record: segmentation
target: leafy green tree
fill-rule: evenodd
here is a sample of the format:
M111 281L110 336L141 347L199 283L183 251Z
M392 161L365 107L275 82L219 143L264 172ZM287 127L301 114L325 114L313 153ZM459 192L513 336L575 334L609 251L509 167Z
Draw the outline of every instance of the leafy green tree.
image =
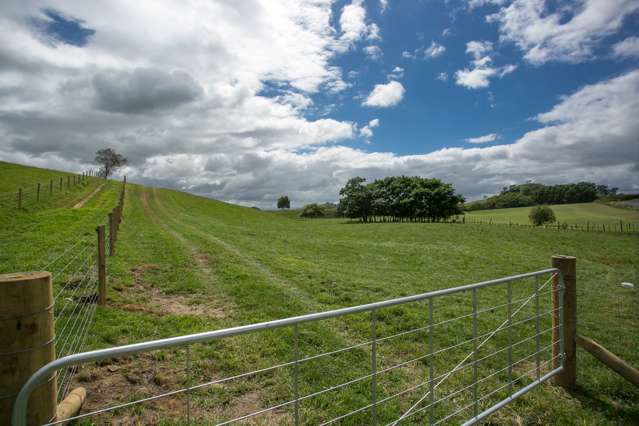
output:
M549 206L540 205L532 208L529 214L529 219L534 226L541 226L548 223L554 223L556 220L553 210Z
M280 209L290 209L290 201L288 196L286 195L282 196L280 196L277 201L277 208Z
M338 207L338 213L344 217L353 218L360 218L363 222L367 222L372 212L372 192L370 187L364 184L365 179L360 177L356 177L349 180L345 186L340 191L340 199Z
M323 206L316 203L312 203L304 206L300 215L301 217L308 218L316 218L325 217L325 212Z
M97 151L95 157L94 161L102 166L100 173L106 179L117 169L127 164L127 159L110 148L105 149L101 149Z

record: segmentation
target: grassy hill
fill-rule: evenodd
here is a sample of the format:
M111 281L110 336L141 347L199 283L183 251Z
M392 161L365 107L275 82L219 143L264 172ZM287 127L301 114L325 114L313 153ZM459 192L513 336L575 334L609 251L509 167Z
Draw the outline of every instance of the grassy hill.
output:
M639 282L639 237L635 235L603 234L539 229L401 223L350 225L339 219L297 220L174 191L128 184L117 255L108 259L109 306L97 310L85 350L247 324L420 293L545 268L554 253L578 257L578 295L580 331L595 339L631 363L639 366L637 292L620 287L621 281ZM185 350L169 350L83 368L74 379L90 391L85 410L132 400L132 393L140 397L291 360L291 330L280 330L193 346L190 354L193 370L185 375ZM581 351L578 360L578 390L571 394L546 384L493 415L490 420L496 424L630 424L639 422L639 391ZM111 181L79 209L70 209L76 199L70 196L53 207L34 212L0 213L1 267L3 272L40 268L49 253L60 253L80 235L94 235L95 226L115 203L117 184ZM288 400L292 390L291 369L204 388L191 394L190 413L202 421L222 420ZM357 316L300 326L301 353L310 355L364 342L370 337L369 316ZM307 394L348 380L370 371L370 351L361 348L308 364L300 372L300 393ZM300 408L304 422L317 423L369 403L370 380L305 400ZM169 421L184 414L186 401L181 397L170 397L133 410L119 410L112 420ZM378 398L384 398L422 380L428 373L428 363L418 362L393 371L378 380ZM379 336L423 324L427 315L423 304L379 312ZM425 350L425 334L378 347L380 368L410 359ZM424 392L415 391L406 399L393 399L378 409L379 423L391 421ZM467 324L448 327L434 337L436 347L443 348L469 338ZM450 298L436 312L444 319L469 313L468 298ZM259 424L290 423L293 414L289 406L255 421ZM435 411L439 417L465 404L470 396L461 393L457 399L442 402ZM441 392L451 392L469 382L467 373L451 378ZM492 292L479 300L482 308L503 303L504 293ZM459 354L434 359L436 371L443 372ZM344 424L367 423L367 411L349 418ZM425 418L417 416L404 424L421 424ZM481 322L488 330L500 317ZM458 424L462 416L449 418L444 424ZM88 187L76 196L89 196L93 189Z
M618 225L620 220L626 223L632 223L639 224L639 210L634 210L614 207L604 204L596 202L590 203L568 204L550 206L553 210L558 221L562 223L585 225L588 223L592 225ZM466 212L466 217L470 219L487 221L492 220L493 223L509 223L530 224L528 217L531 207L520 207L516 208L509 208L489 210L482 210Z

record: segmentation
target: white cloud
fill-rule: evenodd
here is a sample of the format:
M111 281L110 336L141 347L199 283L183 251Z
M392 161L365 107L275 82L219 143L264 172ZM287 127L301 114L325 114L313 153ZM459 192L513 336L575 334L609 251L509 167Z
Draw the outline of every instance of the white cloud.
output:
M466 48L466 53L472 55L475 59L479 59L489 53L493 50L493 46L492 42L488 41L477 41L473 40L468 42Z
M392 80L385 84L377 84L362 104L363 106L376 107L390 107L398 104L403 98L405 91L405 89L401 83L394 80Z
M437 77L437 80L444 82L446 82L447 81L449 77L447 73L445 72L440 72Z
M388 76L389 79L399 79L403 78L405 70L402 67L396 66L391 72Z
M493 142L498 139L499 139L499 135L496 133L492 133L483 136L467 138L466 137L465 141L472 144L480 144L484 143Z
M380 0L380 9L381 13L382 13L386 12L389 6L389 0Z
M363 0L352 0L351 3L343 7L339 20L340 28L342 33L336 47L340 51L345 51L352 47L357 42L365 39L374 41L381 39L379 32L379 28L375 23L367 24L366 19L366 10L363 4Z
M549 11L544 0L515 0L509 6L501 8L498 12L487 17L487 21L499 23L500 40L513 42L525 53L524 58L532 64L539 65L549 61L580 62L593 58L593 51L605 37L615 33L620 29L625 17L639 10L639 3L635 0L581 0L561 3L561 7L554 11Z
M380 60L383 54L382 51L379 47L380 46L372 45L371 46L367 46L363 49L367 57L372 60Z
M488 5L499 6L505 4L509 0L468 0L468 6L470 10Z
M378 127L380 123L379 119L376 118L371 120L368 124L362 127L359 132L361 136L367 139L368 139L372 138L373 134L373 129Z
M412 53L408 51L404 50L403 52L402 50L402 57L406 59L415 59L416 56L415 53Z
M471 41L467 43L466 52L474 58L471 62L472 67L459 70L455 72L455 80L456 84L471 89L487 88L490 84L490 79L494 77L502 78L504 76L511 73L517 69L516 65L510 64L499 67L493 65L492 59L489 55L493 49L493 44L488 41Z
M443 55L446 50L445 46L442 45L434 41L432 41L430 46L424 50L424 54L426 59L433 59Z
M618 57L639 57L639 37L633 36L634 37L629 37L617 43L613 47L614 55Z

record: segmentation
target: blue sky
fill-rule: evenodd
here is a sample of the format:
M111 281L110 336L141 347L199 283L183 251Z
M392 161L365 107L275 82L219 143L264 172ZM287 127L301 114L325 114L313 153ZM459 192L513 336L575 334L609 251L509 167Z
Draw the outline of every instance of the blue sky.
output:
M379 117L381 124L368 144L361 138L351 144L366 150L390 151L402 154L417 154L446 147L471 145L464 139L495 133L500 137L484 146L514 142L526 132L542 126L531 118L552 108L561 96L570 94L582 87L636 69L639 63L638 58L619 58L611 55L612 45L627 37L639 34L639 14L635 13L627 17L621 29L596 46L596 57L586 62L576 63L552 62L541 65L531 65L522 60L522 51L510 43L500 44L498 26L486 22L486 15L496 12L500 7L488 5L470 10L463 8L463 2L424 1L420 2L404 1L392 2L383 14L377 1L367 1L366 6L384 37L377 44L383 53L379 60L371 60L363 51L350 51L337 62L345 69L359 72L353 88L342 95L343 99L333 113L336 117L363 122ZM469 56L465 52L467 43L472 40L491 41L495 46L495 62L499 64L516 64L517 70L501 79L493 79L489 87L471 90L454 83L454 72L468 66ZM402 102L393 108L376 109L364 108L351 97L365 94L376 84L383 82L395 66L404 68L404 77L400 80L407 90ZM445 47L445 52L437 58L425 59L423 52L433 41ZM401 57L403 51L418 52L415 59ZM442 82L435 78L442 72L448 73L448 81ZM347 2L335 3L334 10L339 11Z
M91 166L96 149L110 147L128 157L128 166L121 170L131 181L171 187L240 204L272 207L279 195L288 194L294 207L310 202L336 201L341 187L350 177L361 176L369 180L391 175L416 175L441 178L471 200L497 192L505 185L533 181L552 184L587 180L639 193L639 4L639 0L421 0L294 0L196 1L77 2L68 0L6 1L0 4L0 154L2 160L77 171Z

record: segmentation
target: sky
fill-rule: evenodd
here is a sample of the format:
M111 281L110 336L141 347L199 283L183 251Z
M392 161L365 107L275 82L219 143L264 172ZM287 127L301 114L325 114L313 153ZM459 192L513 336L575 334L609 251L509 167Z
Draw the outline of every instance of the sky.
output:
M549 184L588 181L615 186L626 192L639 192L639 0L346 0L263 0L111 1L107 2L3 0L0 7L0 160L73 171L90 168L96 149L111 147L129 159L128 166L117 172L131 181L173 188L244 205L274 208L277 197L287 193L293 206L337 200L340 187L351 177L361 176L369 180L392 175L416 175L439 178L450 183L469 200L498 192L505 185L535 181Z

